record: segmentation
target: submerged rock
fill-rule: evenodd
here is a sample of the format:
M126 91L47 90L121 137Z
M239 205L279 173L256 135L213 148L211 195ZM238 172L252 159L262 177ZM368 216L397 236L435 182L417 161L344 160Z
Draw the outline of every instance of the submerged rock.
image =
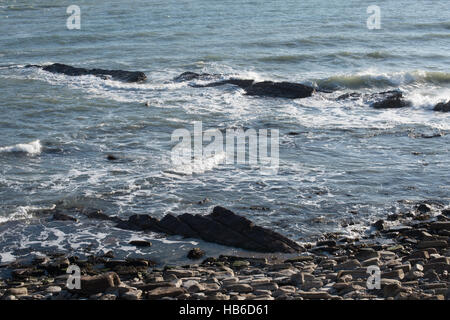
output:
M81 287L80 292L83 294L89 295L97 293L101 293L106 291L106 289L119 286L121 283L119 276L114 272L110 272L108 273L102 274L94 276L82 276L80 285Z
M293 99L309 97L314 93L315 89L309 86L297 83L287 82L276 82L270 81L256 82L252 79L244 79L232 78L205 84L195 84L190 86L198 88L223 86L229 84L237 86L245 90L245 94L249 95L267 97L276 97ZM199 74L191 72L185 72L173 80L178 81L186 81L196 79L200 79L204 80L215 76L217 75L203 74Z
M114 70L94 69L77 68L72 66L58 63L44 66L29 65L25 67L39 67L46 71L54 73L64 74L70 76L74 76L93 75L105 79L112 78L110 79L117 80L127 82L140 82L146 80L147 76L143 72L133 71Z
M237 86L243 89L247 88L253 84L255 80L247 79L227 79L229 80L224 80L206 84L202 85L192 85L192 87L200 88L203 87L215 87L229 84Z
M107 160L111 161L115 161L118 160L118 157L114 155L110 155L112 154L108 155L107 156Z
M258 82L253 84L249 87L245 89L247 95L263 96L270 97L278 97L294 99L310 97L314 93L314 88L302 84L286 82L279 82L266 81L262 82Z
M396 90L392 90L383 92L371 94L364 94L356 92L348 93L343 94L336 98L337 101L348 100L353 100L363 99L367 103L374 109L383 109L400 108L412 106L410 102L404 99L402 91Z
M450 112L450 99L449 101L445 103L446 102L439 103L435 106L433 110L435 111L442 112Z
M53 220L64 221L70 221L77 222L77 219L68 215L64 214L60 212L55 212L53 215Z
M128 221L122 221L116 227L126 229L157 232L193 238L199 238L209 242L261 252L277 252L292 253L305 250L295 242L275 232L255 225L249 220L244 217L237 215L231 211L221 207L215 207L211 214L205 216L199 215L183 214L176 217L169 214L160 220L151 217L147 215L136 215L129 217Z
M193 248L188 252L187 257L190 259L199 259L205 255L205 252L199 248Z
M148 241L144 240L133 240L129 242L129 244L137 247L148 247L152 246L152 243Z
M351 93L347 93L343 94L336 98L337 101L348 100L356 100L362 97L362 94L357 92L353 92Z
M412 104L403 98L402 92L393 90L395 91L389 91L378 93L371 95L371 98L377 100L369 105L375 109L386 109L399 108L408 107Z
M314 88L302 84L287 82L274 82L270 81L258 82L254 82L254 80L244 79L230 79L203 85L195 85L195 87L214 87L228 84L235 85L245 90L246 95L266 97L274 97L294 99L310 97L314 93Z
M195 80L199 79L200 80L208 80L214 77L216 77L219 75L214 75L206 73L201 73L201 74L193 72L185 72L181 74L173 79L173 80L177 82L181 82Z

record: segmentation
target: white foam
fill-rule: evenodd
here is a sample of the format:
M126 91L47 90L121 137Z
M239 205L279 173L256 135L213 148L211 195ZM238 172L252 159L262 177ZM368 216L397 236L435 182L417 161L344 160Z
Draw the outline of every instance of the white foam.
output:
M31 155L40 154L42 149L42 144L41 146L40 140L36 140L26 144L17 144L12 146L0 147L0 153L25 153Z
M211 170L220 165L224 163L226 156L226 152L221 152L210 157L204 157L201 159L193 159L187 163L175 164L173 168L171 168L168 172L172 172L177 174L188 175L197 174L201 174Z
M0 262L3 263L8 263L12 262L16 260L16 257L9 252L0 253Z
M10 214L6 217L2 216L0 216L0 223L3 223L8 221L23 220L27 220L31 218L32 217L32 213L31 212L36 209L38 209L36 207L26 206L19 206L16 210L16 211Z

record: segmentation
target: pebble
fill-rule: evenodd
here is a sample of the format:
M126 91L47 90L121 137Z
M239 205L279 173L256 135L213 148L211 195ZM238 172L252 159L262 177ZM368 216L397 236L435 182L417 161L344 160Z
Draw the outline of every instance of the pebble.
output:
M229 291L235 292L242 293L252 292L253 291L253 287L248 284L242 284L238 283L236 284L231 284L225 287Z
M62 288L58 286L50 286L46 288L46 292L51 293L57 293L61 292Z

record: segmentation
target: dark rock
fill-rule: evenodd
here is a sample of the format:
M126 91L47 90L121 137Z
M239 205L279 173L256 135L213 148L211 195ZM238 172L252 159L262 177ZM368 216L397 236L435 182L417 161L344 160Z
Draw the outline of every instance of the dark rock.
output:
M390 214L387 216L387 220L390 221L397 221L399 218L400 217L399 214L393 213L394 214Z
M107 160L112 161L118 160L118 157L113 155L107 155Z
M403 95L402 92L393 90L395 91L390 91L378 93L371 95L370 99L375 99L376 101L370 104L372 108L377 109L381 109L400 108L407 107L411 105L411 103L403 99Z
M386 284L382 283L383 294L385 298L392 297L396 296L402 289L401 283L399 281L395 281L394 279L394 281L386 283Z
M60 258L54 260L50 263L42 267L48 272L48 273L57 275L65 273L67 268L69 267L70 263L69 259L65 258Z
M54 73L64 74L70 76L74 76L93 75L105 79L112 78L110 79L117 80L127 82L139 82L143 81L147 79L146 75L142 72L134 72L119 70L90 69L80 68L73 67L65 64L56 63L42 67L40 67L44 70L49 72Z
M193 72L185 72L181 74L173 79L174 81L179 82L189 81L198 79L201 80L207 80L217 76L219 75L214 75L206 73L201 73L201 74Z
M202 205L207 203L210 202L210 199L206 198L203 199L197 202L198 205Z
M14 279L21 280L27 279L31 277L36 277L43 276L45 273L45 271L40 269L34 268L23 268L19 269L13 270L11 274Z
M390 91L382 92L368 95L369 94L363 94L356 92L350 93L346 93L336 98L337 101L346 100L356 100L362 98L369 103L372 108L379 109L400 108L407 107L411 105L411 103L405 100L404 100L402 92L398 90L394 90Z
M142 240L132 240L134 241L130 241L129 244L137 247L148 247L152 246L152 243L148 241Z
M377 221L373 224L373 226L375 229L380 231L385 229L385 224L384 220L381 219Z
M199 215L183 214L177 217L168 214L161 220L156 219L146 215L134 215L130 217L128 221L122 221L116 226L124 229L146 231L146 230L174 235L181 235L186 237L199 238L207 241L229 246L237 247L249 250L261 252L278 252L293 253L305 250L300 245L277 233L267 229L254 225L251 221L224 208L216 206L211 214L205 216Z
M404 271L401 269L395 269L397 270L387 271L382 273L381 276L382 279L387 279L402 280L405 276Z
M444 262L438 262L436 263L429 263L424 265L424 271L427 272L430 270L432 270L438 273L438 274L442 274L445 271L450 272L450 266L448 263Z
M435 231L444 230L450 230L450 222L446 221L443 221L439 222L435 222L430 225L430 230L437 230Z
M79 290L82 294L89 295L105 292L108 288L120 286L121 282L119 276L113 272L102 274L94 276L81 276L80 283L81 287ZM73 291L78 291L77 289Z
M190 259L199 259L205 255L205 252L199 248L193 248L188 252L187 257Z
M147 260L140 258L127 258L126 261L128 265L129 266L133 266L139 268L146 268L150 265L154 265L155 264L153 261ZM151 243L150 244L151 246Z
M352 93L346 93L336 98L337 101L345 100L349 99L354 100L356 100L362 97L362 94L360 93L354 92Z
M317 246L309 250L316 253L323 252L333 253L339 250L340 249L336 247L324 246Z
M176 287L173 281L161 281L159 282L155 282L143 284L138 286L138 289L146 292L149 291L159 288L166 287Z
M58 212L57 212L53 214L53 220L64 221L72 221L77 222L77 219L68 215Z
M208 87L214 87L221 86L229 84L237 86L243 89L245 89L251 86L254 82L254 80L248 79L227 79L229 80L224 80L211 83L203 85L199 85L197 84L192 86L197 88Z
M279 82L265 81L255 83L245 89L247 95L259 96L270 97L277 97L293 99L311 97L314 91L314 88L302 84L286 82Z
M427 241L422 241L418 243L418 248L424 249L431 248L446 248L448 245L447 241L443 240L431 240Z
M213 210L212 214L210 216L215 220L233 230L235 230L244 235L258 244L265 247L265 252L288 252L293 253L305 250L295 242L275 232L255 225L249 220L244 217L235 214L231 211L217 205ZM254 247L252 250L257 248Z
M29 64L24 67L25 68L41 68L42 66L41 65Z
M379 252L378 252L372 248L360 248L356 254L355 253L355 258L359 260L360 261L364 261L370 259L377 258L381 257L380 256Z
M436 271L432 269L428 269L424 274L424 279L426 279L433 282L435 281L437 282L441 280L439 276L436 272Z
M223 224L213 219L209 216L184 214L178 217L180 220L188 225L199 234L200 238L206 241L234 247L238 247L250 250L265 252L265 247L259 243L251 240L246 235L241 233L236 228L230 228Z
M107 268L117 270L120 268L127 268L131 267L140 268L147 268L149 265L149 261L144 259L134 258L128 258L125 260L108 260L104 262L104 266ZM154 263L150 261L152 265Z
M112 216L112 217L102 212L104 211L97 209L86 208L80 211L84 215L88 218L93 219L110 221L117 222L121 221L121 219L115 216Z
M431 210L430 206L427 205L427 204L421 203L423 204L419 204L416 208L417 211L421 213L429 213Z
M435 134L421 134L420 138L421 137L425 139L428 139L440 137L442 137L445 135L442 133L437 133Z
M220 255L219 258L220 261L225 261L232 264L237 261L245 261L249 263L250 265L258 267L262 267L266 266L268 262L266 258L248 257L236 256L224 255Z
M107 258L113 259L115 256L113 252L114 251L109 251L105 253L102 257Z
M250 79L229 79L202 85L191 85L198 88L205 87L215 87L229 84L237 86L245 90L247 95L267 97L273 97L288 98L292 99L310 97L314 93L315 89L309 86L297 83L285 82L274 82L270 81L256 82Z
M450 101L446 102L445 104L445 102L439 103L435 106L433 110L435 111L442 112L450 112Z
M316 246L323 246L332 247L336 246L336 241L332 240L324 240L322 241L318 241L316 244Z
M159 223L159 225L166 229L168 233L176 235L181 235L188 238L190 237L193 238L198 238L199 236L197 232L192 229L189 225L183 222L178 218L170 214L167 214Z
M151 231L163 233L173 234L159 225L159 220L151 217L147 215L133 215L129 217L128 221L122 221L116 226L123 229L142 231Z

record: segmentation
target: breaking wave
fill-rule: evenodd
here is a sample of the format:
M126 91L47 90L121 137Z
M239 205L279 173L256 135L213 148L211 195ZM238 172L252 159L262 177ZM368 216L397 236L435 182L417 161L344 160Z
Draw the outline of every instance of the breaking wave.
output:
M32 155L40 154L42 150L42 144L41 146L40 140L36 140L29 143L21 144L17 144L12 146L0 147L0 153L23 153L27 154Z
M450 73L440 72L413 71L413 72L378 73L372 72L364 72L356 74L341 75L333 76L328 78L320 79L315 81L319 87L326 89L351 89L374 88L415 84L450 84Z

